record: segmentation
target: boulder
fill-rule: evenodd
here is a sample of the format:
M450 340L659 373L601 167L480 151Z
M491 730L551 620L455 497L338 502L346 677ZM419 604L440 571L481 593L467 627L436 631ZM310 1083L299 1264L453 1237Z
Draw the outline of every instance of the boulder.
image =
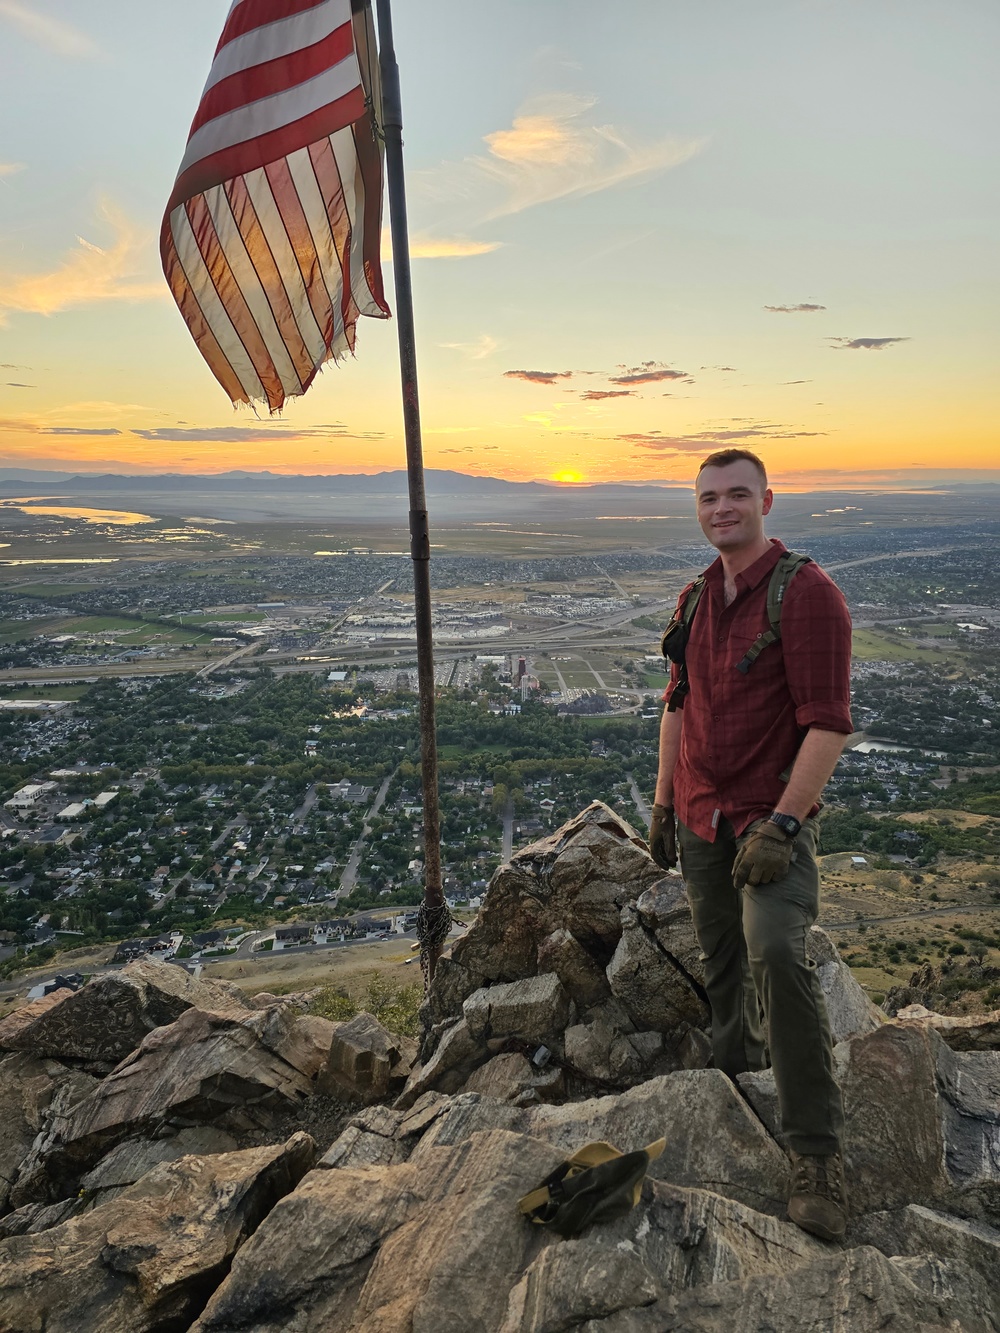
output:
M789 1178L789 1161L721 1071L684 1071L648 1080L626 1092L562 1105L518 1108L469 1093L450 1098L414 1148L410 1160L415 1162L438 1147L458 1145L478 1133L501 1128L550 1143L565 1157L587 1142L605 1140L627 1151L666 1137L665 1151L650 1167L650 1176L687 1187L706 1188L765 1213L783 1214Z
M607 975L612 993L621 1004L636 1027L660 1032L671 1050L676 1050L691 1026L701 1028L709 1023L709 1011L704 998L693 986L689 977L660 943L657 935L642 924L642 914L626 906L621 913L622 933L614 954L607 968Z
M516 853L509 865L501 867L494 876L477 921L453 946L450 959L438 965L427 1006L428 1027L457 1014L467 996L484 986L531 977L538 971L538 945L559 930L568 930L601 970L610 962L620 936L620 909L662 876L638 833L601 801L593 803L551 835Z
M464 1017L445 1028L433 1053L424 1064L415 1067L395 1104L399 1108L411 1107L423 1094L433 1089L442 1092L454 1092L460 1089L472 1071L487 1058L488 1053L484 1044L473 1036L466 1021Z
M1000 1051L1000 1009L988 1013L953 1016L936 1013L919 1004L912 1004L899 1009L896 1014L897 1021L933 1029L955 1051Z
M538 945L536 962L538 974L555 973L566 992L579 1008L586 1008L600 1003L608 997L610 990L605 972L579 942L570 930L562 927L544 938Z
M99 975L79 990L55 992L61 998L26 1021L19 1010L0 1023L0 1048L26 1051L56 1059L80 1061L98 1072L108 1072L131 1053L151 1030L172 1023L188 1008L217 1009L245 1009L248 1005L237 987L208 980L195 980L182 967L141 959L118 972Z
M688 980L697 993L704 999L704 967L683 879L675 873L665 875L638 897L635 906L641 924L656 937L657 942L673 964Z
M337 1025L331 1036L327 1058L317 1082L319 1091L345 1101L366 1104L384 1099L392 1093L401 1091L411 1071L416 1049L416 1043L390 1034L370 1013L360 1013L347 1022Z
M531 1085L534 1072L532 1064L524 1055L514 1052L498 1054L475 1071L466 1082L463 1090L504 1101L516 1101Z
M837 1043L877 1029L885 1019L885 1015L870 1001L848 966L842 960L830 936L819 927L813 925L807 938L807 953L816 965L818 978L824 994L833 1042Z
M116 1198L50 1229L0 1241L0 1327L11 1333L170 1333L187 1327L200 1312L207 1294L227 1273L234 1256L275 1204L292 1190L312 1164L316 1147L308 1135L298 1134L281 1145L210 1156L191 1156L157 1166Z
M293 1193L280 1202L235 1260L231 1274L211 1299L191 1333L288 1333L290 1311L294 1311L296 1333L346 1333L347 1329L414 1330L455 1333L498 1329L504 1316L508 1293L518 1274L532 1230L517 1211L516 1200L556 1166L560 1157L551 1147L502 1131L479 1134L458 1147L426 1153L420 1164L312 1172Z
M152 1137L184 1125L218 1123L230 1130L270 1124L273 1112L295 1108L313 1089L309 1074L290 1062L305 1059L292 1009L219 1013L189 1007L173 1024L154 1030L125 1062L76 1104L54 1115L23 1164L11 1192L11 1203L54 1202L76 1189L80 1178L117 1144L135 1136Z
M981 1223L968 1221L918 1205L910 1205L900 1209L866 1214L854 1220L851 1229L851 1242L872 1245L888 1256L915 1257L926 1255L965 1265L986 1282L995 1284L1000 1268L1000 1231Z
M526 977L518 981L481 988L467 998L463 1006L464 1017L473 1038L484 1042L492 1038L518 1038L529 1043L543 1044L560 1042L569 1014L569 999L557 975L549 972L543 975Z
M612 1082L611 1055L612 1045L619 1033L599 1018L590 1023L574 1025L566 1029L564 1035L565 1061L572 1072L593 1083L609 1086Z
M17 1052L0 1059L0 1216L6 1210L9 1194L22 1163L52 1110L67 1110L89 1093L97 1083L93 1078L79 1071L70 1070L55 1061Z
M0 1050L12 1050L31 1049L30 1044L24 1045L20 1044L21 1034L30 1029L46 1014L75 993L68 987L60 987L37 999L20 1006L0 1021Z
M239 1145L234 1137L213 1126L196 1126L182 1129L172 1136L153 1139L133 1138L120 1144L98 1162L80 1181L80 1193L90 1202L101 1202L140 1180L146 1173L163 1162L174 1161L184 1156L217 1154L235 1151Z
M791 1272L755 1274L739 1281L721 1281L708 1286L698 1286L603 1322L576 1324L581 1333L730 1333L734 1330L762 1333L800 1333L804 1330L829 1330L833 1333L884 1333L888 1328L923 1333L986 1333L995 1326L991 1316L974 1310L975 1299L963 1292L964 1270L936 1264L932 1272L906 1269L914 1261L889 1259L873 1248L828 1252Z
M386 1166L407 1160L414 1145L445 1106L447 1099L434 1092L425 1094L410 1110L402 1111L381 1106L367 1107L351 1118L337 1139L317 1164L318 1168L332 1169L336 1167Z
M835 1053L845 1109L845 1167L852 1209L858 1214L921 1204L996 1223L1000 1218L1000 1157L995 1146L1000 1139L1000 1052L953 1052L932 1028L889 1020L875 1031L836 1046ZM780 1123L772 1072L740 1075L739 1086L769 1131L780 1137Z

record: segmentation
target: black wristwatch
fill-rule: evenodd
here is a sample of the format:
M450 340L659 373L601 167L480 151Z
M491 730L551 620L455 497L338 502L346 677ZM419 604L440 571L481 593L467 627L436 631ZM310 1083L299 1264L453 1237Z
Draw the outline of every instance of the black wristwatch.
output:
M797 837L801 829L801 822L793 816L774 812L769 816L769 822L773 823L783 831L788 838L793 839Z

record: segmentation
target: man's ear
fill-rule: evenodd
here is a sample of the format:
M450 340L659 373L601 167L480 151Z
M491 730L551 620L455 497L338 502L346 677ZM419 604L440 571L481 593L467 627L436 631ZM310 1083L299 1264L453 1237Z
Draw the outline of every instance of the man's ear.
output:
M772 490L769 488L764 491L763 499L762 512L764 516L768 515L772 507L774 498Z

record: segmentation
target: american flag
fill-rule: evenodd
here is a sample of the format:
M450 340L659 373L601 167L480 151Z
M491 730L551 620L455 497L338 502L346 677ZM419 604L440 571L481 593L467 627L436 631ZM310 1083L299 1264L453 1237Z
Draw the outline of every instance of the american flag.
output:
M353 349L358 316L388 317L381 276L382 147L376 131L379 108L378 66L370 5L353 0L233 0L163 221L160 244L164 273L185 322L211 370L234 403L266 402L272 412L280 409L287 397L304 394L324 363Z

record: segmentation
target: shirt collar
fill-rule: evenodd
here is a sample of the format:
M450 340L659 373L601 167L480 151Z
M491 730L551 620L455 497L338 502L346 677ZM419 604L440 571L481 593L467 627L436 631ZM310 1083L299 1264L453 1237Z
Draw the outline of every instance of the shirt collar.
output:
M752 589L758 586L764 579L768 577L782 555L788 550L779 539L771 538L770 547L756 562L736 576L737 585L741 588ZM724 581L724 572L720 556L705 571L706 580L711 586L721 589Z

